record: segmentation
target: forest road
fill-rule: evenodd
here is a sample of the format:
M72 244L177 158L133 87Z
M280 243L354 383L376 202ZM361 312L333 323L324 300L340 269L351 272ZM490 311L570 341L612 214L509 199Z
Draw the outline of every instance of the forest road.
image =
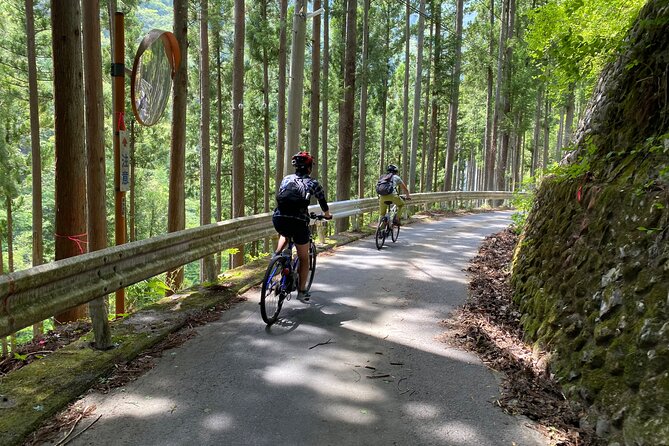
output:
M390 242L378 252L372 236L339 248L332 254L319 255L311 302L287 301L277 323L267 329L259 314L259 288L248 291L247 300L224 313L221 319L196 329L200 334L176 349L165 351L157 366L135 381L106 395L88 394L83 403L97 405L94 417L102 415L98 422L69 444L78 445L321 445L547 445L548 440L530 427L530 420L506 415L494 402L499 397L498 378L473 355L440 342L441 322L467 298L467 278L464 270L485 236L503 230L510 222L510 211L461 216L403 227L397 243Z

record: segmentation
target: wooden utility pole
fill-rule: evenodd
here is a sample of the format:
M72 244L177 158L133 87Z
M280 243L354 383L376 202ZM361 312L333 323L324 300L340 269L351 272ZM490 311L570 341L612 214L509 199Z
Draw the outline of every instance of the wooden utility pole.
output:
M87 0L82 3L83 19L83 39L86 106L85 110L86 122L87 167L88 246L90 252L106 248L107 244L105 152L104 139L104 120L102 78L102 62L100 34L100 9L99 0ZM94 344L97 349L105 350L112 346L108 316L107 299L105 295L90 302L89 307L93 328L95 340Z

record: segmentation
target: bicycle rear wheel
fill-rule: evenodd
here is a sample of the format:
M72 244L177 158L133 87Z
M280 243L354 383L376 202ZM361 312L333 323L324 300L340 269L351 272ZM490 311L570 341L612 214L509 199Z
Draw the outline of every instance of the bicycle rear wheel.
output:
M315 243L311 239L309 249L309 265L308 276L305 290L309 292L314 278L316 266L317 249Z
M393 224L391 227L391 236L392 242L396 242L398 238L400 230L400 226L398 225Z
M268 325L273 324L277 319L285 297L285 292L282 285L283 274L285 259L282 257L275 257L270 263L267 269L262 283L260 303L261 315L264 322Z
M376 232L375 237L375 241L377 249L381 249L385 241L387 229L386 230L387 222L387 217L384 216L379 222Z

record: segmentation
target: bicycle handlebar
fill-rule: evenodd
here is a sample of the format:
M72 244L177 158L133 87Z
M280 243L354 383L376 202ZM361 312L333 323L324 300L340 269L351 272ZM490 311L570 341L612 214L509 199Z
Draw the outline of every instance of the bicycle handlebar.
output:
M331 220L332 218L332 214L329 218L322 214L317 214L313 212L310 213L310 217L311 219L320 220Z

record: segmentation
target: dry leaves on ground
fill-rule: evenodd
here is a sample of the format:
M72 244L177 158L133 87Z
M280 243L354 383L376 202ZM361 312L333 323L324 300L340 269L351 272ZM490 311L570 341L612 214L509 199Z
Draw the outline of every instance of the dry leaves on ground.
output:
M510 283L510 265L517 238L516 234L508 229L485 239L476 258L472 260L467 270L470 277L470 296L467 302L456 314L453 320L442 322L447 331L443 339L447 342L477 353L486 365L504 374L501 389L501 396L497 403L505 412L526 416L537 423L535 427L549 437L553 445L564 446L598 445L593 433L579 428L580 409L578 403L568 401L561 392L559 384L553 379L547 369L549 353L533 349L523 341L523 330L519 320L521 315L512 299L512 289Z

